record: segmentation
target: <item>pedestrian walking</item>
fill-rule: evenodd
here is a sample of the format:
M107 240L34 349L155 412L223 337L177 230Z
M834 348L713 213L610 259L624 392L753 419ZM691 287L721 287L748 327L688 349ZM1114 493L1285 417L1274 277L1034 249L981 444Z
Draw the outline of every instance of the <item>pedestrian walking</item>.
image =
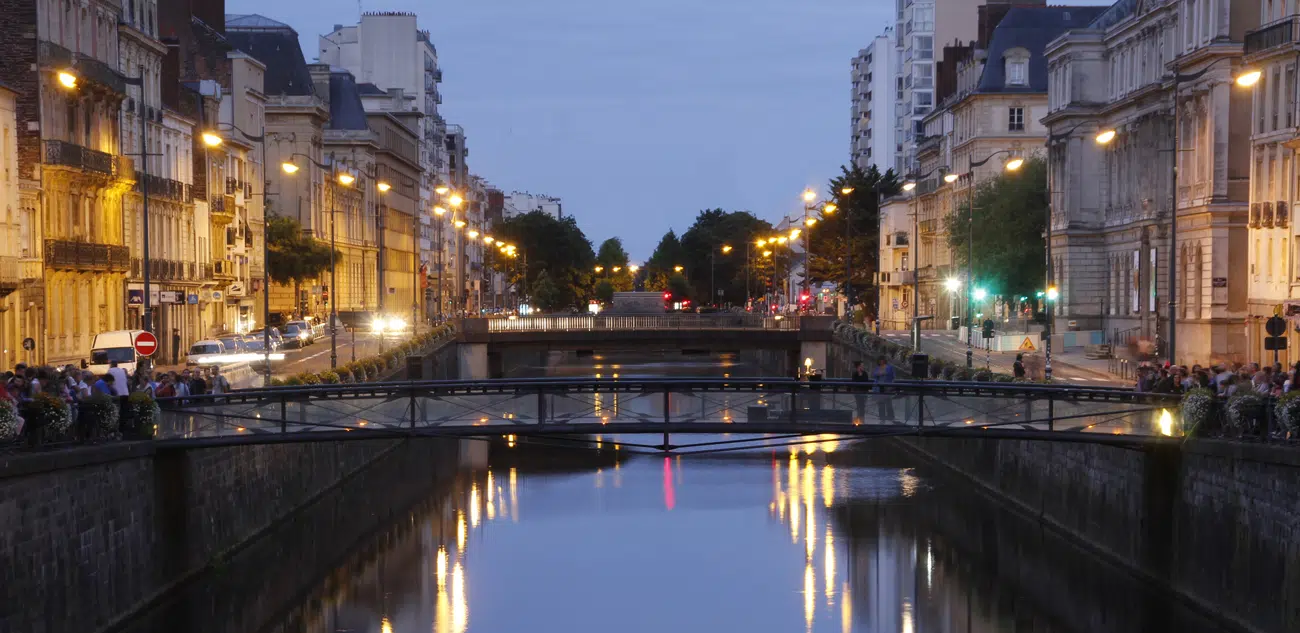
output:
M1026 370L1024 362L1024 357L1023 353L1017 353L1013 366L1013 377L1017 379L1024 379L1026 376Z
M871 378L862 361L855 361L853 365L853 370L851 376L851 381L861 383L870 383ZM866 404L868 397L863 391L855 391L856 415L855 421L860 422L864 421L865 415Z
M896 372L893 366L888 363L885 357L877 357L877 366L872 372L871 378L875 384L873 391L880 394L878 401L878 412L881 419L893 422L895 418L893 402L894 397L887 387L881 387L892 383L896 380Z

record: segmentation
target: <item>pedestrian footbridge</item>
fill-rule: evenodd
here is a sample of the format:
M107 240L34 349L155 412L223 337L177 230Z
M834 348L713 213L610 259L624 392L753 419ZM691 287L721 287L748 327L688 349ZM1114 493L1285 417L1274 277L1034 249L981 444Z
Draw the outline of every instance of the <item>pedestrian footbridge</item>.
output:
M159 400L163 412L157 440L168 443L236 444L418 436L499 438L600 436L654 434L654 449L680 450L703 444L673 443L673 436L706 435L794 437L831 434L841 437L933 436L1034 439L1128 445L1177 440L1182 434L1175 396L1138 393L1131 390L1013 383L904 381L883 385L831 380L810 382L787 379L666 379L626 380L585 378L374 383L246 390L223 395Z

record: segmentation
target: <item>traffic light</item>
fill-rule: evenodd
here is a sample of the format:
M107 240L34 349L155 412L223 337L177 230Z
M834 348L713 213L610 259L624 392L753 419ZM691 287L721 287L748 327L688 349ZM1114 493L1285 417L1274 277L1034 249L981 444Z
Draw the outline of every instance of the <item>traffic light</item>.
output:
M800 296L799 301L800 305L807 305L811 300L811 294L807 291L803 291Z

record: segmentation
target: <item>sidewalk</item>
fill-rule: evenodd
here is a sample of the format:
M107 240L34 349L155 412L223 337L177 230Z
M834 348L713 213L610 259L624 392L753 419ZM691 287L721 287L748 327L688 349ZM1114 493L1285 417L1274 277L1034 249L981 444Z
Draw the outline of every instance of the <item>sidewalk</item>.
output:
M1065 381L1105 384L1109 386L1130 386L1129 381L1109 372L1109 359L1087 359L1082 348L1062 352L1054 351L1052 357L1054 378ZM945 330L923 330L921 334L921 350L935 358L959 364L965 364L966 352L966 343L957 340L954 332ZM988 357L990 367L996 372L1011 373L1016 352L988 352L976 346L973 356L974 366L983 368ZM880 333L887 340L904 344L910 344L910 333L905 331L892 331ZM1042 356L1042 352L1029 352L1026 356Z

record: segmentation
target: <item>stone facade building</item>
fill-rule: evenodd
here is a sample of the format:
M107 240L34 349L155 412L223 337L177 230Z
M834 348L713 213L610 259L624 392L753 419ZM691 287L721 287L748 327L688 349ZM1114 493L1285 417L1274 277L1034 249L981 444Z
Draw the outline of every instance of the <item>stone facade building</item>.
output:
M1186 363L1245 358L1248 352L1242 323L1247 313L1247 219L1250 169L1249 144L1229 141L1249 136L1250 93L1236 88L1233 79L1241 67L1242 37L1259 21L1258 2L1215 3L1210 0L1175 2L1120 0L1083 29L1071 30L1047 46L1049 81L1049 176L1052 195L1050 275L1060 291L1055 326L1102 331L1118 347L1144 340L1159 348L1168 335L1170 211L1177 199L1176 283L1177 361ZM1107 145L1096 142L1101 131L1114 131ZM1175 158L1178 171L1178 191L1171 189Z
M1287 3L1260 3L1260 27L1247 33L1244 40L1246 70L1260 72L1259 80L1254 87L1253 106L1250 113L1251 167L1250 205L1248 215L1248 316L1246 324L1246 343L1250 359L1272 359L1272 353L1263 349L1264 323L1279 308L1295 322L1295 300L1300 298L1300 250L1295 223L1291 219L1298 199L1296 159L1300 129L1297 125L1297 55L1300 45L1293 36L1300 16L1295 8L1287 9ZM1290 366L1298 357L1294 351L1300 342L1294 327L1288 327L1290 344L1278 359Z

